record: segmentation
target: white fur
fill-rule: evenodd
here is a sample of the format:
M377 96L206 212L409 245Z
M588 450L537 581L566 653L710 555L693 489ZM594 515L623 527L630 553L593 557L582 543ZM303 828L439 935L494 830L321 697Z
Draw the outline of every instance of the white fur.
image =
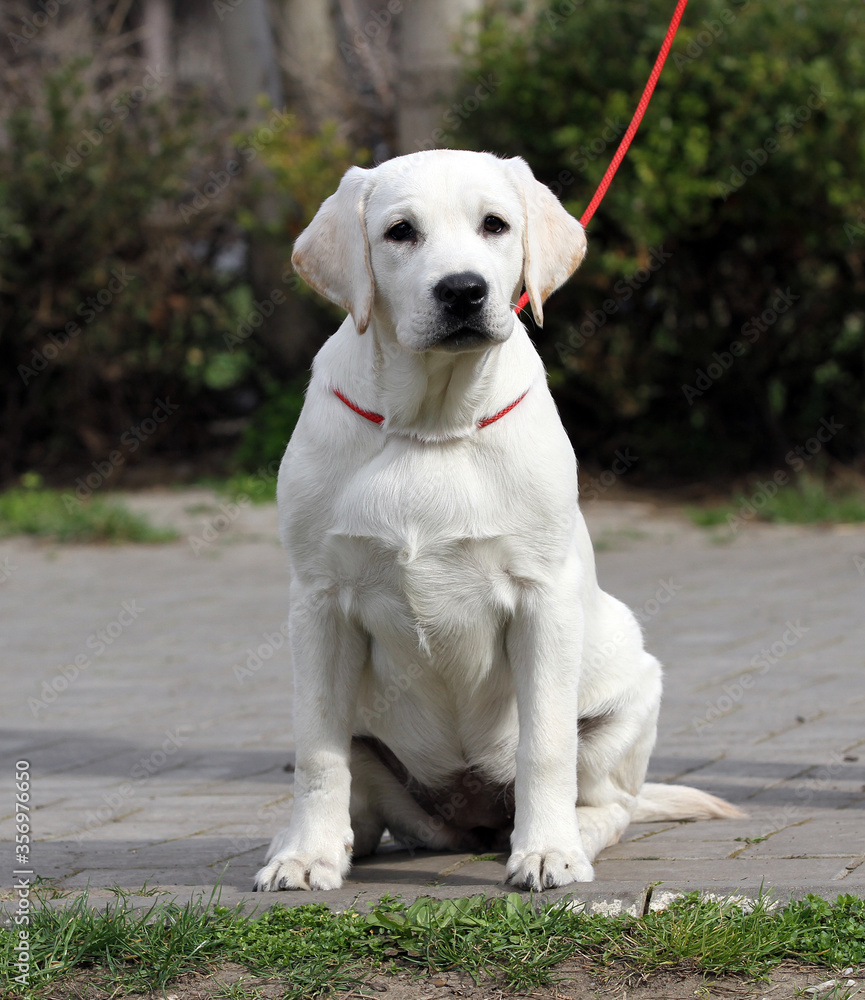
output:
M519 159L444 150L403 156L370 170L352 169L297 242L293 261L302 277L351 313L317 355L306 402L282 464L278 487L281 535L291 561L290 628L296 679L296 799L288 828L275 837L255 888L338 888L355 855L374 850L385 827L401 840L436 849L470 849L511 787L514 805L507 879L517 886L543 888L591 879L595 854L618 839L632 817L700 816L737 814L734 808L694 790L672 789L640 799L660 701L661 667L645 650L633 613L597 585L592 547L578 506L576 461L548 390L542 364L512 306L525 283L538 322L543 301L581 262L586 246L582 228ZM436 340L453 320L432 291L443 278L466 271L483 277L489 291L472 321L483 342L453 348ZM399 775L367 742L352 742L359 735L383 743L405 772ZM381 426L366 420L335 396L334 387L361 408L384 415ZM416 238L397 242L389 234L397 222L410 222ZM529 390L509 414L481 429L478 425ZM578 718L603 718L579 744ZM508 224L500 234L484 229L490 215Z

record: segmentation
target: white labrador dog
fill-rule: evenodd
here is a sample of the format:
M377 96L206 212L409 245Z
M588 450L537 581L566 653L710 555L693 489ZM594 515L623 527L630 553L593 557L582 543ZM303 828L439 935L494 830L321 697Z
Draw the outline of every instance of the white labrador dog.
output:
M511 846L505 879L517 887L541 889L592 879L595 855L617 841L631 820L740 816L735 807L695 789L644 783L661 695L661 665L645 650L634 614L597 584L592 547L578 505L577 464L546 384L543 366L512 306L525 285L539 326L543 302L580 265L586 250L584 231L520 158L504 160L485 153L438 150L405 155L368 170L352 167L297 242L292 263L312 287L350 312L318 354L303 411L282 463L278 489L281 536L290 558L290 635L296 679L296 793L289 826L275 837L256 881L257 890L337 888L354 858L375 851L385 828L399 841L441 851Z

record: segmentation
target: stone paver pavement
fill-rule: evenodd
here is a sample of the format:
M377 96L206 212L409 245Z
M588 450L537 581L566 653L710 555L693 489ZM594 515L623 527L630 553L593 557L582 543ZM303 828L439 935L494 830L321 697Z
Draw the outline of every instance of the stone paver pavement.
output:
M202 491L133 495L130 504L182 529L180 542L162 546L54 546L17 538L0 543L0 660L2 667L0 837L5 842L1 886L13 885L14 764L27 760L32 774L32 870L63 890L89 889L96 900L119 888L161 887L183 899L220 889L223 901L348 904L382 896L501 894L504 859L387 851L357 865L341 893L248 893L268 839L287 819L292 793L292 687L284 637L287 579L272 506L232 507ZM596 866L596 882L569 891L596 908L644 907L680 890L754 894L763 886L778 894L865 892L865 529L743 525L739 531L694 529L680 513L645 502L595 502L584 509L597 546L601 585L634 607L644 624L648 646L666 665L665 697L650 778L679 780L727 797L750 813L741 821L632 825L620 844L603 852Z

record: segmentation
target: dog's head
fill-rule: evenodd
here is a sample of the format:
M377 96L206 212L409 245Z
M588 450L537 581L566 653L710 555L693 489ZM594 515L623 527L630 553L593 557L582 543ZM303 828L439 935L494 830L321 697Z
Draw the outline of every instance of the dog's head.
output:
M581 224L567 213L549 189L537 181L522 158L501 159L491 154L435 149L399 157L371 169L351 168L296 242L292 261L299 274L317 291L349 311L360 334L366 330L374 316L393 330L401 346L415 352L431 350L457 352L480 349L507 339L513 328L512 308L524 285L537 323L543 325L542 303L581 264L587 244Z

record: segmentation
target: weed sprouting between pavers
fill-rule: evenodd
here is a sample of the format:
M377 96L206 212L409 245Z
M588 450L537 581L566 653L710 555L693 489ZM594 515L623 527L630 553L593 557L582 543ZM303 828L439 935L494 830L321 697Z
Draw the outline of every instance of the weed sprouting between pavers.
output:
M831 902L812 896L782 907L763 897L754 901L704 900L695 893L676 899L667 908L638 916L593 916L568 901L539 906L517 894L489 900L481 897L452 900L420 899L408 906L387 897L368 912L350 910L334 914L325 905L281 906L251 915L219 905L217 899L183 906L157 901L141 911L126 897L98 909L84 894L68 906L35 907L30 922L30 979L26 985L14 980L16 927L0 928L0 983L3 997L32 1000L56 993L58 981L86 975L96 985L123 993L163 988L183 973L213 969L226 962L240 963L255 974L278 978L286 998L322 995L361 981L371 973L406 969L467 972L477 981L492 976L503 986L514 989L536 987L555 980L559 963L575 957L598 969L616 967L646 972L685 967L716 975L731 973L758 976L785 959L835 968L865 964L865 900L848 895Z

